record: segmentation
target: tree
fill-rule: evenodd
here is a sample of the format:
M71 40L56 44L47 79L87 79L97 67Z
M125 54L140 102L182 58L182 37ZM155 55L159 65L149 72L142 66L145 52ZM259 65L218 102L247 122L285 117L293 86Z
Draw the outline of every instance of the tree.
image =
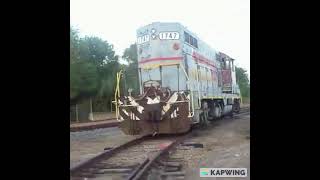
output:
M137 53L137 45L135 44L131 44L129 48L126 48L122 57L122 58L128 62L128 64L138 63L137 62L137 58L138 60Z
M97 90L98 85L97 82L98 78L97 69L95 65L86 58L82 57L81 56L81 39L79 38L78 31L71 27L70 28L70 100L72 104L89 97L95 94Z
M73 63L70 67L70 98L72 102L76 102L82 99L87 98L92 96L96 93L98 85L97 83L98 77L97 71L95 66L94 65L94 64L83 61L79 61L75 63Z
M81 40L80 47L80 54L81 58L86 59L91 62L96 66L98 78L97 79L97 89L94 99L93 103L95 108L95 110L104 111L107 109L110 109L110 103L113 99L115 86L116 72L118 72L120 68L120 65L118 61L119 57L116 55L112 45L98 37L89 37L87 36Z
M248 77L247 72L245 69L238 67L236 67L236 80L239 86L241 94L244 97L250 97L250 86Z
M110 61L118 60L118 56L115 55L115 51L113 49L113 45L112 45L98 37L91 37L87 36L80 40L80 54L81 58L88 60L89 60L95 64L99 68L104 66Z
M139 85L138 68L138 64L137 49L137 45L135 44L131 44L129 48L126 48L123 54L122 58L128 62L128 66L125 67L125 77L127 89L129 88L133 89L132 95L133 94L137 95L139 92Z
M79 60L79 39L80 41L78 34L78 30L74 29L75 28L70 27L70 63L76 61L78 58Z
M113 49L113 45L112 45L98 37L91 37L87 36L83 38L79 38L78 31L71 27L70 30L70 93L70 99L73 104L83 99L93 98L98 99L103 99L106 101L110 101L111 97L113 97L113 93L115 77L116 72L119 68L118 57ZM107 102L103 103L107 105Z

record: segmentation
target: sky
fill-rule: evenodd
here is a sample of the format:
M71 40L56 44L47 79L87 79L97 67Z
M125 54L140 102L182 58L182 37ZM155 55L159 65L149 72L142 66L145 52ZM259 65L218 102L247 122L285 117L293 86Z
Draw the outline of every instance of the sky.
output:
M213 48L230 56L235 59L235 65L243 68L247 71L250 78L250 0L70 0L70 22L72 26L79 30L81 36L90 35L97 36L113 44L117 55L122 56L124 49L129 47L132 43L136 42L136 30L140 27L156 22L178 22L185 26L191 31Z

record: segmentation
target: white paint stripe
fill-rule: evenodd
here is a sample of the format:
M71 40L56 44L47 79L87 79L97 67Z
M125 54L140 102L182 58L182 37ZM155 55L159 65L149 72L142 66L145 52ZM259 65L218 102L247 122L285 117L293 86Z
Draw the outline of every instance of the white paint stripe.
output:
M125 109L121 110L128 116L129 116L129 114Z

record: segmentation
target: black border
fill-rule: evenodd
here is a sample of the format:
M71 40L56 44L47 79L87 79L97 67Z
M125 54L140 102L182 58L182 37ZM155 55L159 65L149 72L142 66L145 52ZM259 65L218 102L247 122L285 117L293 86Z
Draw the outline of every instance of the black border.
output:
M6 170L3 170L3 174L7 174L9 178L4 179L69 179L69 168L70 161L69 152L70 148L69 139L69 89L70 85L69 80L69 55L70 15L70 1L59 1L50 2L38 1L40 2L31 1L15 2L11 5L12 9L3 7L8 10L3 16L6 20L2 25L3 35L2 44L5 48L2 64L4 81L2 81L2 86L4 91L3 95L6 99L3 103L5 112L1 118L2 136L3 141L1 150L7 151L2 153L4 158L2 162ZM22 178L15 178L18 176Z
M4 13L3 36L4 55L2 59L3 77L2 85L4 110L2 121L3 156L8 158L2 161L7 168L6 173L11 177L21 176L21 179L29 178L36 179L69 179L70 150L69 137L69 86L69 49L70 11L70 2L61 0L52 2L34 1L21 2L13 4L14 9ZM317 106L312 104L318 102L317 80L317 58L318 46L309 41L318 42L317 38L318 30L316 26L318 20L316 5L291 2L282 4L278 1L251 1L251 67L250 71L251 101L251 149L250 178L286 179L290 176L307 178L308 174L312 176L316 166L308 162L316 160L319 150L316 146L318 141L317 137L318 126L312 124L319 118L310 116L318 113Z
M316 88L318 80L317 76L318 66L315 59L317 59L318 45L309 41L318 42L318 28L314 24L317 20L318 16L315 15L317 5L305 2L306 3L292 1L288 2L256 1L251 1L251 90L251 178L256 179L261 179L261 177L268 179L289 179L290 176L296 179L311 179L310 176L316 175L312 172L317 172L316 165L311 162L313 161L317 162L317 156L319 149L316 144L319 141L317 137L318 126L312 124L319 118L311 116L318 114L318 99L317 91L311 87Z

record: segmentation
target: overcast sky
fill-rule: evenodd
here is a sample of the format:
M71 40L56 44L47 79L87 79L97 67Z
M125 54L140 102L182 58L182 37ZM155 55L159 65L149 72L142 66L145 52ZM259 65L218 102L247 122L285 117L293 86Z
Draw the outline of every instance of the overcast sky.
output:
M235 64L246 69L250 76L250 0L70 0L70 17L71 25L78 29L81 35L93 35L98 36L114 45L116 53L121 56L125 48L136 41L136 29L142 26L155 22L178 22L185 26L213 48L225 53L235 59Z

